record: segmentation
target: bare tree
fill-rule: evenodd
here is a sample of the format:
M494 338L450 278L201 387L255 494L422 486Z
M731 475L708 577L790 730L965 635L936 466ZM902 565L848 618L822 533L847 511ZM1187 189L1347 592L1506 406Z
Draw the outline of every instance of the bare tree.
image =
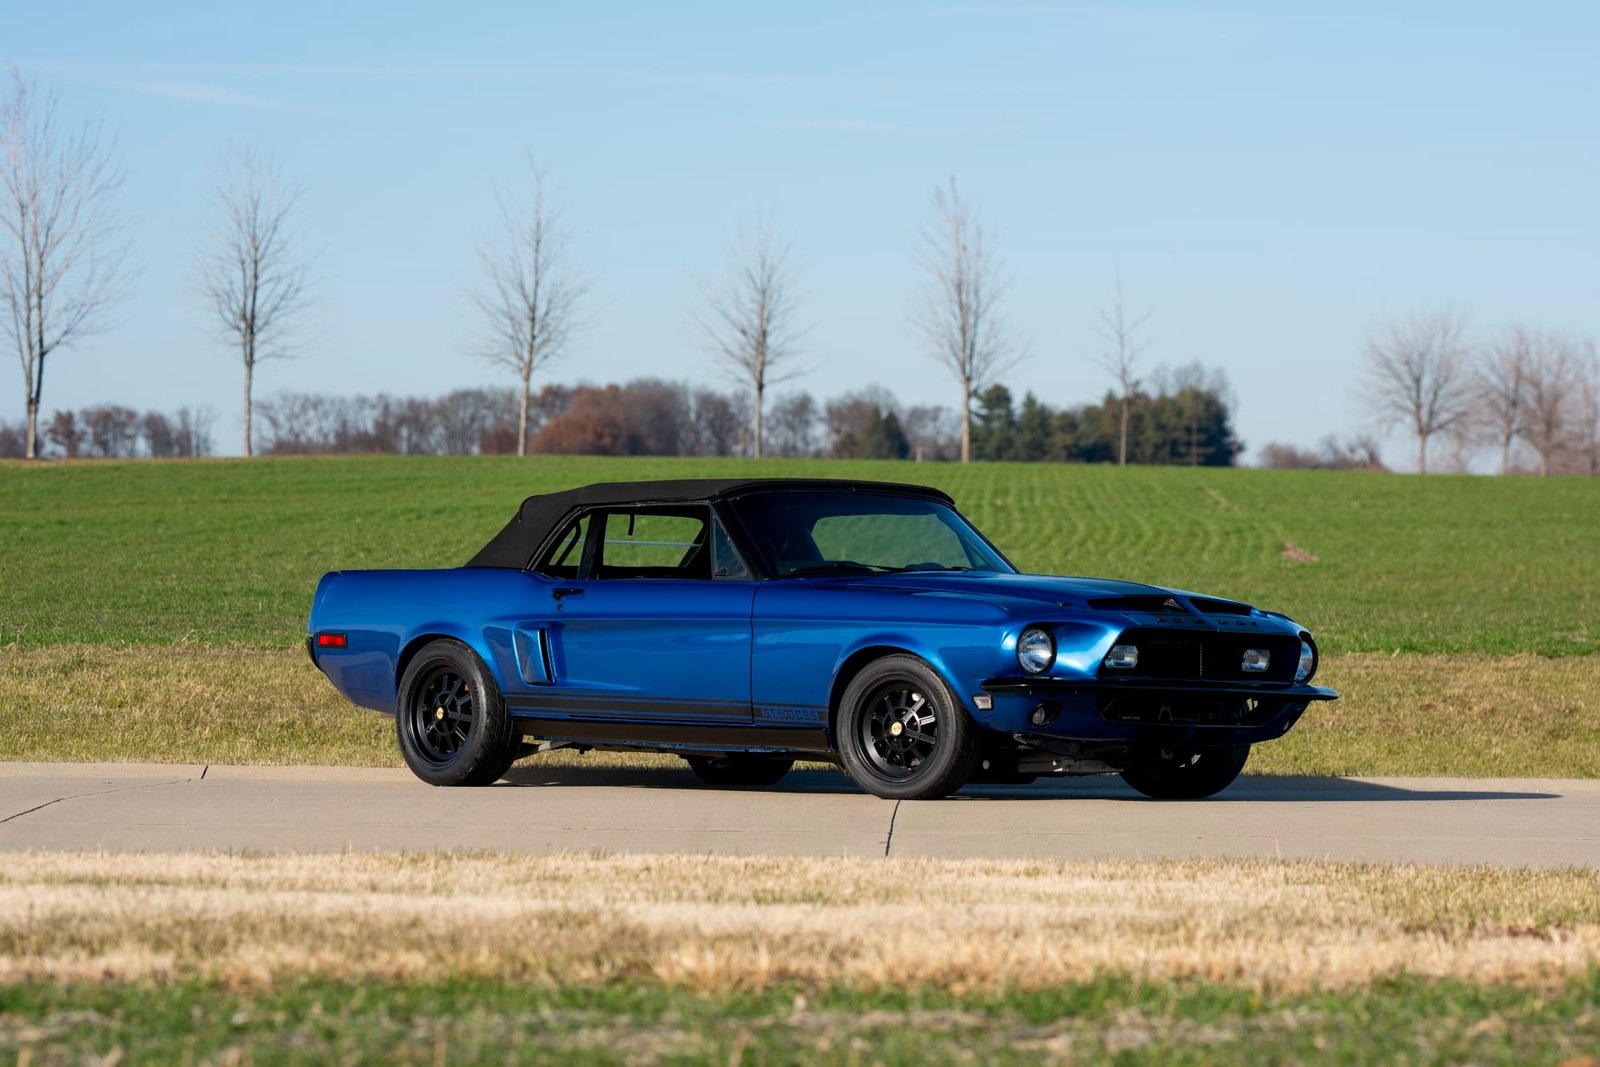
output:
M253 384L256 365L263 360L289 357L296 321L310 306L310 263L301 253L289 222L303 189L285 181L280 164L253 147L231 151L221 162L214 195L217 219L199 258L198 288L215 316L223 339L237 350L244 372L242 403L243 456L253 456Z
M934 214L920 238L919 260L930 277L916 324L931 346L930 356L946 368L960 385L960 460L967 463L971 456L972 397L1000 373L1015 363L1022 354L1009 343L997 306L1007 284L988 247L987 233L975 204L962 197L952 176L946 186L936 187L933 198Z
M27 459L39 455L39 415L47 357L107 324L108 309L126 292L127 245L120 240L124 224L115 206L123 175L113 160L114 144L97 122L86 122L72 131L58 127L56 98L13 69L9 94L0 100L0 307L4 312L4 326L18 354L25 385Z
M1526 415L1528 374L1532 343L1532 330L1519 323L1513 323L1500 330L1483 352L1472 378L1473 419L1478 425L1481 437L1499 449L1499 473L1504 476L1509 472L1512 449Z
M1575 388L1579 385L1582 349L1579 340L1569 335L1544 332L1537 335L1531 349L1526 372L1526 412L1519 426L1519 434L1539 456L1539 474L1549 475L1554 461L1567 445L1567 432L1574 416Z
M804 369L793 365L799 336L795 323L794 271L790 262L790 247L776 238L770 213L763 212L739 224L735 241L729 251L732 269L721 287L703 279L700 284L705 306L694 314L708 349L733 379L750 389L752 400L752 455L759 460L763 453L763 421L766 389L799 376Z
M1428 440L1461 424L1470 410L1470 349L1465 339L1465 321L1450 309L1433 313L1411 316L1391 322L1369 336L1366 342L1363 392L1378 421L1386 425L1406 424L1417 440L1417 472L1426 474Z
M1593 336L1584 340L1584 349L1580 383L1577 392L1576 412L1578 421L1575 439L1585 473L1592 477L1600 474L1600 358Z
M471 297L486 320L478 353L489 363L514 371L520 382L516 454L526 456L529 437L528 413L533 375L559 357L582 323L576 311L589 283L572 271L568 234L560 213L547 202L544 173L531 158L527 161L532 180L532 205L521 206L497 192L502 228L497 244L481 245L479 255L484 278Z
M772 454L789 457L811 456L817 454L817 431L819 412L815 399L809 392L797 391L781 396L774 402L771 417Z
M1095 329L1102 342L1094 355L1095 360L1115 378L1120 402L1118 463L1126 466L1131 402L1139 384L1136 374L1136 361L1149 345L1138 338L1138 333L1154 315L1153 309L1129 318L1126 308L1121 277L1117 271L1111 304L1099 312L1099 322Z

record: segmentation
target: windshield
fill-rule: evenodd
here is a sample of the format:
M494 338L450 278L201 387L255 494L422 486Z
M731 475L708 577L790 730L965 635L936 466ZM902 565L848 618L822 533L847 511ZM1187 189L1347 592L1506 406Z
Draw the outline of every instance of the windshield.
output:
M1011 573L1015 570L952 508L936 500L905 496L807 490L756 493L734 499L730 504L771 573L779 577L837 573L981 571Z

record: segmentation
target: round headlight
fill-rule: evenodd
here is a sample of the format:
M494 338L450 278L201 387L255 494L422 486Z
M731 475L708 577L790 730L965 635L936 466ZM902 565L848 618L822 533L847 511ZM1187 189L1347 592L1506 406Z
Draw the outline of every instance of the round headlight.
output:
M1294 679L1296 684L1306 684L1314 674L1317 666L1317 654L1315 648L1309 641L1301 639L1299 659Z
M1054 663L1056 651L1053 635L1049 630L1042 627L1030 627L1022 632L1017 642L1017 655L1019 663L1026 672L1035 674L1048 670Z

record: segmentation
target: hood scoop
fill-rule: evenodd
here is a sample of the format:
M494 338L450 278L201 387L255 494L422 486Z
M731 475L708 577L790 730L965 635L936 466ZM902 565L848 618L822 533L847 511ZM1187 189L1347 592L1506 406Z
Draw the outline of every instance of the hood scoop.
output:
M1147 614L1188 615L1193 613L1174 597L1162 594L1146 594L1096 598L1088 600L1090 607L1102 610L1132 612Z

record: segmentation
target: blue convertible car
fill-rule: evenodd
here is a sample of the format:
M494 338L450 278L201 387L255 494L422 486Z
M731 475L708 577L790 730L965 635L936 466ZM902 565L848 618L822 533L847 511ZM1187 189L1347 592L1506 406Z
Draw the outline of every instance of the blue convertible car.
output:
M968 782L1027 782L1040 775L1115 773L1152 798L1198 798L1216 793L1240 774L1251 745L1285 735L1311 703L1337 695L1311 683L1319 657L1311 634L1287 617L1236 602L1129 582L1022 574L936 489L870 482L783 479L600 484L527 499L510 522L465 567L419 571L335 571L321 578L310 615L308 645L313 661L350 701L395 717L400 750L417 777L437 786L496 782L520 756L559 747L649 750L680 754L703 781L726 785L774 784L798 758L835 761L862 787L884 798L943 797Z

